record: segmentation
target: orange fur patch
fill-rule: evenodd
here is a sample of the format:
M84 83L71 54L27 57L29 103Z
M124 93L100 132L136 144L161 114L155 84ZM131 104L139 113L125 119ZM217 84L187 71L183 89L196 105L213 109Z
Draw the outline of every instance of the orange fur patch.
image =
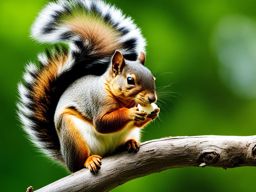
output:
M46 90L51 88L50 87L49 85L51 81L57 77L58 71L65 63L67 59L67 55L63 54L59 54L61 55L56 56L48 61L48 63L42 70L39 74L35 82L35 84L32 91L32 97L36 104L35 107L35 114L36 118L42 121L46 121L44 115L48 109L44 108L44 103L41 103L42 100L44 100L48 103L50 102L45 94Z
M111 112L103 114L102 113L96 121L96 128L98 132L103 133L113 133L121 130L127 126L131 120L129 117L129 110L126 108L118 108Z
M65 22L67 26L71 28L71 30L80 35L84 40L88 40L90 44L93 44L94 48L94 49L98 54L103 55L109 55L113 54L114 51L121 48L120 42L119 44L117 40L120 35L119 32L118 32L109 26L101 20L95 16L91 15L87 15L85 14L83 15L78 15L74 16L71 18L66 20Z
M90 152L85 140L84 140L82 136L76 127L76 126L73 121L72 118L74 115L68 113L64 113L63 115L63 119L67 125L68 131L69 133L71 138L73 138L73 140L78 151L82 154L83 154L85 159L89 156Z
M87 122L91 124L92 124L92 120L89 119L84 116L78 111L74 108L70 107L71 108L66 108L63 113L64 114L68 114L74 116L79 119Z

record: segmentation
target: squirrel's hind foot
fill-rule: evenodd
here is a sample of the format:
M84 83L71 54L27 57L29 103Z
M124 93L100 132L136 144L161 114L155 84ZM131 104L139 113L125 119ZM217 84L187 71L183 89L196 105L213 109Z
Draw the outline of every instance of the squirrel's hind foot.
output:
M125 146L128 152L131 153L137 153L139 151L140 145L136 140L132 139L128 140L125 144Z
M97 155L92 155L90 156L86 159L86 160L84 164L84 166L88 169L94 174L98 173L98 172L101 167L101 161L102 157Z

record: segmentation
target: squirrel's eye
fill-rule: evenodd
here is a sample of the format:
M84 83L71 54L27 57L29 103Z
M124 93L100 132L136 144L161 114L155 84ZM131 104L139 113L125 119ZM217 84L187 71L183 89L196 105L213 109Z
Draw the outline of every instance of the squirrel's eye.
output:
M127 77L127 83L130 85L135 85L135 81L133 77Z

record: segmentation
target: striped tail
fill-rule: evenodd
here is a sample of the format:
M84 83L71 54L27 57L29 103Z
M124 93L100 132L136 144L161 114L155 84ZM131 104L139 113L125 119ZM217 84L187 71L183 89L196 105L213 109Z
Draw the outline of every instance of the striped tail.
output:
M140 29L135 25L130 17L126 17L120 10L113 6L107 4L103 1L99 0L58 0L60 1L50 3L42 10L32 28L32 37L41 42L50 42L48 43L65 42L70 43L71 50L75 52L83 52L82 55L91 54L100 55L104 57L112 54L117 48L123 53L126 59L132 60L136 60L139 53L141 52L145 52L145 40L142 35Z
M33 143L46 154L49 156L62 161L62 158L60 154L60 145L57 134L55 130L54 121L53 116L54 118L55 109L62 91L63 87L59 87L61 78L60 70L68 60L68 52L65 50L60 48L56 48L50 52L45 53L38 56L39 61L39 65L29 63L26 67L22 82L18 84L19 96L19 101L17 105L18 111L18 115L25 131L28 135Z

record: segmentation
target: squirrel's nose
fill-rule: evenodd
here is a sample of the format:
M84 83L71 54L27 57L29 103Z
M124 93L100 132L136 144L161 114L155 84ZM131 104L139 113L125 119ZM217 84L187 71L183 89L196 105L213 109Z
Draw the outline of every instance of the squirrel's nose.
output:
M154 103L156 100L156 96L153 94L152 94L148 96L148 99L149 103Z

